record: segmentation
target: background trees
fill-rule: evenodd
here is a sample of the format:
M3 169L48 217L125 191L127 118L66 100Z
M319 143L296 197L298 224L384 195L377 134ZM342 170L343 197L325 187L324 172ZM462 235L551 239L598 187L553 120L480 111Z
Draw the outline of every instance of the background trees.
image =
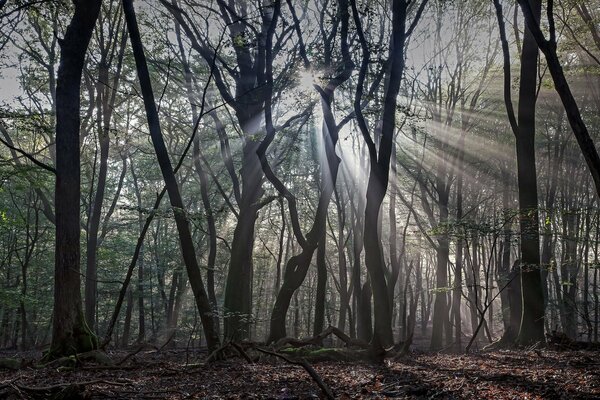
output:
M529 2L524 14L514 3L473 1L374 2L318 0L302 2L164 1L157 3L105 1L98 5L98 21L85 10L85 35L77 28L75 75L63 75L69 59L70 17L83 15L79 6L45 2L21 8L6 4L1 8L2 87L0 133L0 237L3 244L0 257L0 345L30 347L59 341L61 303L81 328L84 307L88 328L118 346L144 341L217 345L222 338L276 341L317 334L330 324L380 350L411 340L423 348L460 350L505 337L505 343L537 341L557 326L571 337L593 340L598 336L598 222L593 157L598 103L596 5L565 2L542 9L540 2ZM572 123L575 110L586 126L588 155L581 154L581 125ZM567 86L577 107L555 92ZM75 301L61 301L63 284ZM63 246L65 223L69 224L69 246ZM83 277L85 301L76 300ZM63 120L70 121L69 136L62 133ZM510 94L518 89L518 102L513 107ZM54 261L60 274L52 282ZM64 349L85 348L69 343ZM87 268L79 269L81 255Z

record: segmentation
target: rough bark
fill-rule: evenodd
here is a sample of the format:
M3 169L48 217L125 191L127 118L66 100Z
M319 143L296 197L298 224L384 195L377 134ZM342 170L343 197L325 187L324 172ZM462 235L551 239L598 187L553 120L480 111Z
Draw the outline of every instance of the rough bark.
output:
M79 0L74 0L75 11L61 44L61 59L58 70L56 94L56 166L55 203L56 226L54 306L52 340L51 349L47 355L48 359L91 350L97 347L97 340L87 325L82 311L80 272L80 112L80 88L85 56L99 12L101 4L100 0L86 2Z

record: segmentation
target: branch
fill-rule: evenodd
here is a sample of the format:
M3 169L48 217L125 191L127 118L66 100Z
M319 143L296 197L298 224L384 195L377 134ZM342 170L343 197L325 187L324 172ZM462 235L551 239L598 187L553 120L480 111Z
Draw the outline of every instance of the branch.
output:
M56 169L38 160L30 154L19 148L14 146L11 142L13 142L9 138L8 133L5 128L1 123L0 125L0 130L4 136L8 139L8 141L0 138L0 142L10 149L22 155L31 161L37 166L41 168L54 174L56 174Z
M493 0L495 7L503 53L504 84L504 100L511 128L515 137L518 133L518 126L511 97L511 71L509 45L507 40L504 20L503 16L502 7L499 0Z
M265 354L277 357L291 364L295 365L299 365L303 367L309 374L317 384L320 388L327 399L336 399L332 391L327 384L326 385L319 375L309 363L304 360L293 360L285 355L265 349L259 347L255 347L256 350Z

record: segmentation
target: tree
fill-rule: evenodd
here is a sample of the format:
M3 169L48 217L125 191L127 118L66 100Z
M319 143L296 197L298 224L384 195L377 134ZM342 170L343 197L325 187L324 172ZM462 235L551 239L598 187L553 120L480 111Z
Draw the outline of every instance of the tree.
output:
M510 93L510 65L508 45L505 32L501 5L498 0L494 0L499 24L504 56L504 98L510 124L516 139L518 182L520 236L520 262L518 266L520 270L520 279L512 274L512 279L521 280L522 311L520 315L520 326L518 330L512 325L505 333L504 341L511 343L515 341L525 345L545 340L544 333L544 304L540 263L539 217L537 187L537 172L535 158L535 112L537 96L538 71L538 49L531 31L526 27L523 39L520 76L518 117L515 116ZM531 0L531 5L538 21L541 13L541 1ZM516 314L513 308L511 315ZM510 317L513 322L516 318Z
M97 255L99 244L99 234L101 222L101 217L105 194L108 169L108 163L110 144L110 132L112 115L115 108L116 96L122 67L126 37L122 32L122 18L120 14L112 15L107 11L100 14L99 35L100 59L98 65L97 102L97 131L100 150L100 156L96 189L90 210L87 226L87 234L85 296L85 315L88 326L93 329L96 324L97 286ZM109 68L113 63L113 58L116 58L116 72L112 80L109 75ZM106 39L103 31L106 20L110 37ZM114 51L118 48L118 54Z
M56 231L54 304L52 342L47 358L51 359L65 355L91 350L97 347L97 340L88 327L83 314L80 290L80 120L80 88L85 56L101 6L101 0L86 2L80 0L73 0L75 11L61 43L61 58L58 70L56 93L56 175L55 198Z
M220 341L214 324L213 311L205 289L196 256L188 219L187 219L184 206L169 156L164 142L146 60L132 0L123 0L123 5L125 17L135 60L138 77L142 91L145 109L150 133L174 214L177 227L182 255L187 271L203 326L208 348L214 351L219 345Z
M554 16L554 0L549 0L547 7L547 14L549 29L549 39L545 38L540 28L541 3L538 8L537 3L530 3L524 0L518 0L525 17L527 29L530 33L532 39L543 53L553 80L555 89L559 95L565 109L569 122L591 174L598 195L600 198L600 158L583 119L579 108L564 74L563 69L557 54L557 43ZM594 35L596 40L596 31L592 31Z
M328 207L337 181L340 159L336 153L336 148L339 138L339 132L345 122L337 124L332 108L336 90L349 79L354 68L354 64L351 59L348 40L349 18L350 14L347 1L340 1L336 18L335 26L340 25L340 42L341 62L338 68L339 72L330 78L325 86L313 85L320 95L324 118L322 130L325 158L321 163L320 186L321 190L313 223L305 238L301 231L295 198L283 184L273 174L266 158L266 151L268 146L273 139L274 131L261 145L258 150L259 157L266 175L275 186L281 195L287 198L292 222L293 231L302 250L299 254L293 256L287 261L283 275L284 279L275 301L271 315L269 336L266 342L273 342L286 336L285 322L290 303L294 294L303 283L311 263L314 253L321 246L317 262L320 266L320 287L318 303L324 307L324 287L326 276L324 255L324 249L326 237L326 223ZM323 308L316 310L315 325L317 329L322 328ZM311 66L307 57L301 35L299 35L304 62L307 69ZM299 32L299 22L295 20L295 29ZM331 62L331 54L329 54L327 60Z

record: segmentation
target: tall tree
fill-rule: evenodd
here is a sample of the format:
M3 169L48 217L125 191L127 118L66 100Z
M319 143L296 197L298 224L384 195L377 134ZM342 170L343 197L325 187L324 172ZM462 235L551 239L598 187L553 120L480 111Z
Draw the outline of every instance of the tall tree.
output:
M537 45L544 55L557 92L564 106L568 120L586 162L594 183L598 195L600 198L600 157L583 119L579 108L570 88L557 53L557 40L554 16L554 0L549 0L547 6L547 16L549 28L549 39L545 38L540 27L541 3L518 0L526 20L526 32L530 32L530 40ZM595 41L597 37L596 31L592 30Z
M390 165L396 126L396 109L398 96L405 65L405 45L407 39L415 28L428 1L422 0L419 5L405 0L393 0L392 5L392 30L389 51L389 70L387 75L383 109L381 115L382 122L378 150L361 109L363 87L370 58L370 51L355 0L352 0L352 6L355 23L362 50L362 61L354 107L360 129L368 148L370 164L370 172L367 187L367 198L365 210L364 235L365 260L373 292L374 306L374 331L372 346L376 352L388 350L393 346L392 321L392 308L389 301L380 231L378 227L379 214L388 186ZM407 25L410 9L416 9L416 14L411 23Z
M277 295L271 316L268 342L275 341L285 336L286 330L285 323L287 314L292 298L305 279L315 251L321 246L321 251L319 255L323 257L317 261L320 266L320 290L318 304L324 304L324 288L325 249L327 210L333 194L339 169L340 159L336 153L336 148L339 138L339 131L346 122L337 123L332 107L336 90L349 79L354 68L354 64L351 59L348 38L350 13L347 0L340 0L333 26L340 26L340 48L341 58L337 73L330 78L324 87L314 84L315 89L320 93L323 117L322 135L325 159L321 163L320 186L321 190L313 223L305 238L301 231L295 198L289 191L273 174L267 161L266 154L267 147L273 139L274 131L269 139L264 141L259 148L259 157L267 176L276 187L279 193L288 199L293 231L301 247L301 252L288 260L285 267L283 284ZM307 57L301 35L299 35L305 68L310 68L310 63ZM322 306L316 317L316 328L322 327L321 321L323 317ZM295 18L295 30L300 33L299 21ZM327 60L332 63L329 53Z
M516 139L520 236L520 261L517 265L517 269L510 278L521 282L522 301L521 303L520 328L512 327L505 332L504 340L508 342L516 341L522 344L528 344L544 340L544 303L540 262L539 217L537 187L537 173L535 151L535 122L538 76L538 47L530 29L526 27L522 41L519 93L518 116L515 116L511 98L510 57L501 5L498 0L494 0L500 31L504 57L504 98L510 124ZM532 10L538 24L541 14L541 0L530 0L527 7ZM511 310L511 314L515 314L517 310Z
M133 0L123 0L123 8L136 64L137 73L141 88L151 137L174 214L179 237L181 252L203 326L208 348L215 350L219 345L220 341L214 324L213 311L205 288L196 256L191 232L185 209L173 168L167 150L162 133L145 55L133 4Z
M117 88L119 83L126 41L126 36L122 34L123 26L121 12L112 12L112 7L108 7L106 11L100 13L98 32L98 44L100 48L100 59L98 65L97 97L96 101L97 113L97 133L100 150L100 156L96 188L93 200L91 204L87 228L86 269L85 292L85 317L90 328L94 329L96 322L97 292L97 256L99 241L99 233L107 180L110 143L110 136L111 120L115 105ZM109 69L117 53L116 72L114 77L110 80ZM106 23L108 31L105 38L104 27ZM118 53L114 51L118 47Z
M90 350L97 347L97 340L85 322L81 301L80 262L80 102L81 80L86 52L100 11L101 0L84 1L73 0L75 11L60 45L61 58L58 70L56 93L56 169L55 202L56 227L53 331L51 348L47 356L50 359L69 354Z

